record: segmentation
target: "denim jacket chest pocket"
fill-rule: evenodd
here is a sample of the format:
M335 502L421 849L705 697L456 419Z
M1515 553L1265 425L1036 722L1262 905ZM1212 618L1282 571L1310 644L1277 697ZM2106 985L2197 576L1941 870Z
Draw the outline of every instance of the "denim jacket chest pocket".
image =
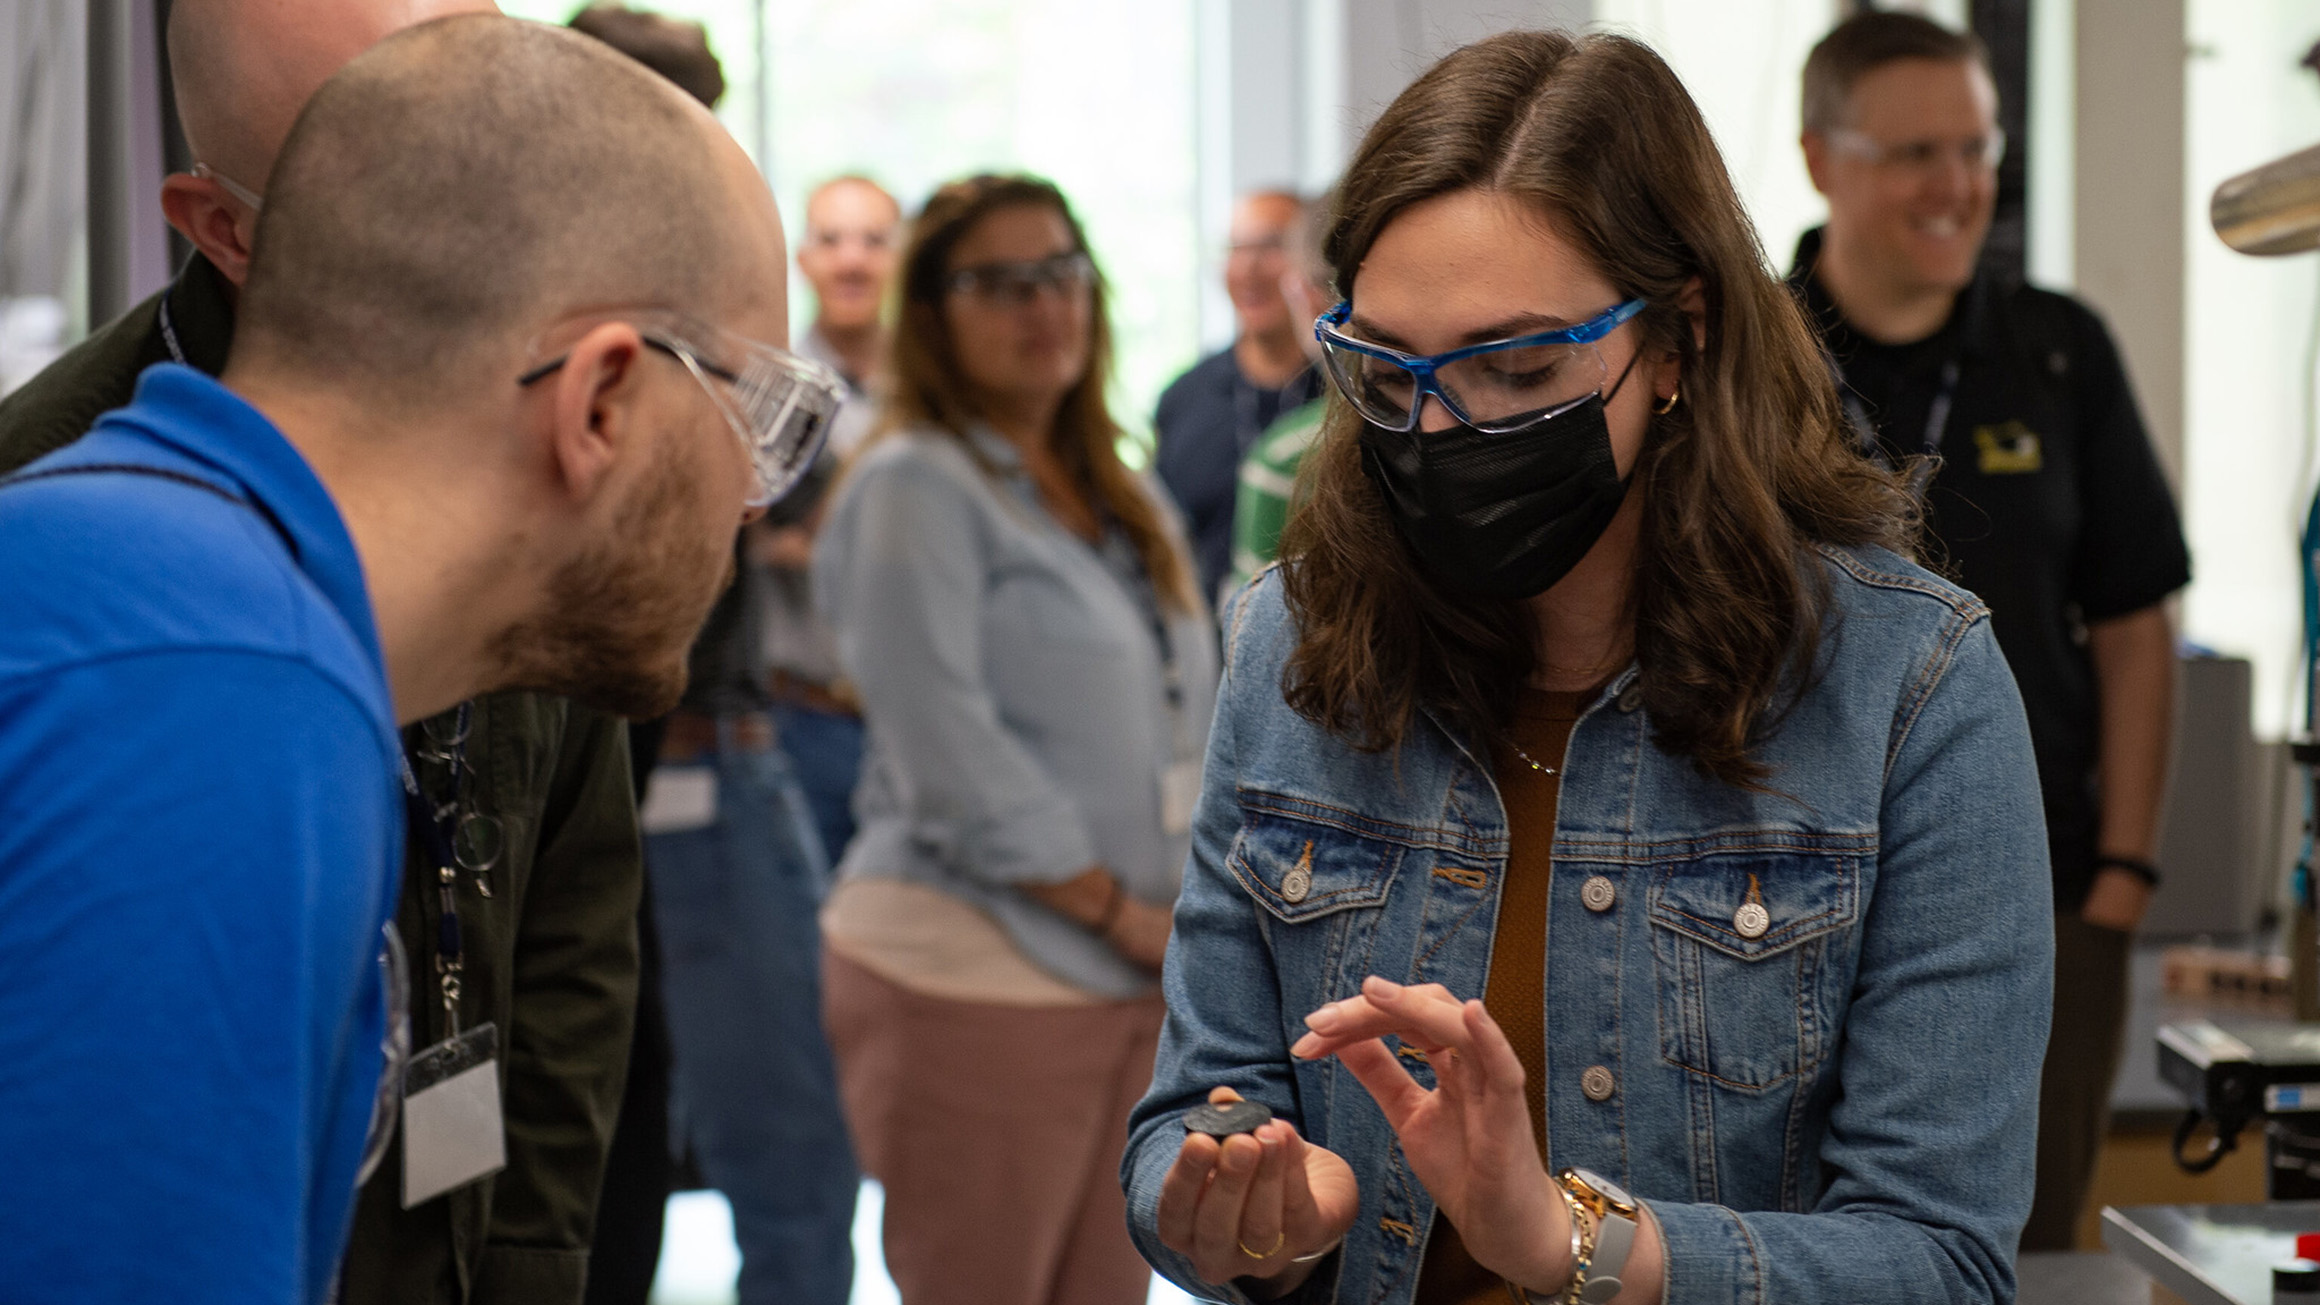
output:
M1388 914L1381 909L1406 860L1418 854L1411 846L1358 817L1307 802L1243 792L1242 825L1226 858L1229 871L1263 912L1259 920L1278 960L1284 986L1310 985L1310 991L1284 994L1297 1015L1349 993L1347 976L1368 973Z
M1852 977L1862 869L1857 851L1801 846L1714 853L1659 866L1647 898L1658 990L1661 1054L1674 1064L1732 1088L1757 1092L1816 1072L1834 1050Z

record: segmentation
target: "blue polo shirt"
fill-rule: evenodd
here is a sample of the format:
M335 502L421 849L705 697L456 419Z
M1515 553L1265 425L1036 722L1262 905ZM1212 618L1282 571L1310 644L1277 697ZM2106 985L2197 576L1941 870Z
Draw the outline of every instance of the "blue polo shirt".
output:
M200 372L168 364L145 372L131 406L105 415L90 435L0 485L0 1297L58 1301L317 1302L327 1295L345 1239L380 1067L386 993L377 958L396 894L401 834L397 734L358 554L330 497L299 453L257 410ZM113 470L45 477L65 467L148 467L171 478Z

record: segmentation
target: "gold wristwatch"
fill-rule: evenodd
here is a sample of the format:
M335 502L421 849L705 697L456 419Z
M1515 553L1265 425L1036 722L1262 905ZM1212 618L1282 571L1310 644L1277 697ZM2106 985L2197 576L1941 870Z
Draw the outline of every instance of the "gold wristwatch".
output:
M1617 1184L1589 1170L1567 1167L1554 1175L1555 1182L1593 1216L1597 1225L1593 1251L1583 1282L1573 1299L1579 1305L1603 1305L1618 1294L1639 1226L1639 1208L1633 1197Z

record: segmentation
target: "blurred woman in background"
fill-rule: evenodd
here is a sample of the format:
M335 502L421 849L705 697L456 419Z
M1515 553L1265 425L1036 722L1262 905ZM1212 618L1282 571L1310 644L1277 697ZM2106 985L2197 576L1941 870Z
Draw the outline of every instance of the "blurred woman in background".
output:
M941 188L915 222L904 257L889 409L838 491L816 560L814 587L863 704L869 739L856 807L861 824L824 917L828 1021L863 1167L884 1185L886 1261L907 1305L1006 1302L1094 1305L1141 1300L1150 1275L1128 1240L1116 1174L1128 1110L1149 1080L1162 1010L1155 984L1188 845L1189 814L1215 693L1215 644L1172 510L1116 456L1120 431L1104 403L1111 348L1102 281L1064 196L1036 178L980 176Z

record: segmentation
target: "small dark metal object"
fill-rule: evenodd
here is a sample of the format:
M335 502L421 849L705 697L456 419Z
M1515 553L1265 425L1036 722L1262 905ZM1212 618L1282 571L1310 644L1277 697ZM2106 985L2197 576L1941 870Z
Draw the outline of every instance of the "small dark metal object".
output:
M1221 1140L1234 1135L1252 1133L1273 1118L1271 1110L1260 1102L1243 1100L1224 1104L1204 1104L1185 1111L1181 1121L1188 1132L1204 1134Z

